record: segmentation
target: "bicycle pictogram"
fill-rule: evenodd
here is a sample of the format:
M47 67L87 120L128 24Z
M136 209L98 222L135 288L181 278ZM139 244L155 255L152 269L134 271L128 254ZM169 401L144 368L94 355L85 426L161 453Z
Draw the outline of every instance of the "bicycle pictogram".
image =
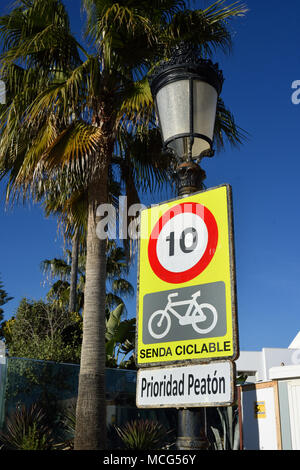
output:
M173 293L168 295L168 299L166 307L162 310L158 310L152 313L148 322L148 329L151 336L155 339L162 339L167 336L171 328L172 320L172 315L178 319L179 325L183 327L190 324L196 332L200 334L206 334L212 331L216 326L218 319L218 313L215 307L208 303L198 304L197 299L201 296L201 292L199 289L195 294L191 295L191 298L187 300L177 301L178 302L171 300L175 297L178 297L179 293ZM188 306L184 316L176 311L176 307L181 307Z

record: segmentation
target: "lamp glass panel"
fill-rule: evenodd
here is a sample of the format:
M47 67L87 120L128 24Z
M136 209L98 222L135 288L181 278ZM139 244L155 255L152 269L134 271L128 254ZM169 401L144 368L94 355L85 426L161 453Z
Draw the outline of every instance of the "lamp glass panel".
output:
M183 137L175 139L168 144L168 148L172 149L179 158L182 158L187 157L189 148L189 137Z
M218 94L214 87L207 83L199 80L193 80L193 109L194 133L202 134L213 140ZM205 150L209 148L209 145L204 141L200 139L195 139L193 150L193 156L200 155Z
M177 135L190 133L189 95L189 80L178 80L180 81L170 83L159 90L156 97L156 103L160 120L160 124L164 142Z
M211 148L210 144L205 140L200 138L195 137L194 140L192 148L192 158L195 159L201 156L203 152L206 152L210 150Z

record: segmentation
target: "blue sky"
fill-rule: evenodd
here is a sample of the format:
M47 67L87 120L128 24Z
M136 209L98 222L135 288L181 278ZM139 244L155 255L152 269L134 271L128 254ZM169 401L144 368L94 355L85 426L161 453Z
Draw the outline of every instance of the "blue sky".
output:
M249 13L244 18L233 21L232 26L235 32L234 47L231 56L215 56L226 79L222 94L224 101L234 114L238 124L249 133L249 140L239 149L228 148L213 158L204 160L202 165L207 174L206 187L214 187L226 182L232 186L234 215L238 308L240 346L241 350L259 350L265 347L286 348L299 331L300 297L300 187L299 183L300 165L299 155L300 107L292 103L292 82L300 79L300 29L299 25L300 7L298 0L289 0L288 5L280 0L248 0ZM3 192L4 185L1 183L0 218L0 272L5 288L15 299L4 307L7 319L14 313L22 297L43 298L47 290L42 284L44 280L39 265L43 259L62 255L63 241L58 234L55 218L45 219L42 210L36 206L18 206L10 210L4 211ZM70 9L73 31L77 31L80 23L79 0L66 0L66 4ZM128 303L129 312L133 315L135 311L135 300ZM136 274L133 268L130 279L132 283L136 282ZM211 3L207 1L197 1L195 5L204 6ZM1 3L0 14L5 10ZM163 201L157 196L155 202Z

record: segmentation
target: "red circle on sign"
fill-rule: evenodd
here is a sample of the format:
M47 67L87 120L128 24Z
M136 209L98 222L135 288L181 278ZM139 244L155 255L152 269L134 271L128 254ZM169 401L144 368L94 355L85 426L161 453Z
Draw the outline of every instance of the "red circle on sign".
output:
M162 280L169 283L177 284L187 282L193 279L203 272L209 264L214 256L218 241L218 227L214 216L206 207L198 203L190 203L182 203L170 209L159 219L151 233L148 248L148 258L152 269L157 276ZM204 253L198 262L188 270L180 272L173 272L166 269L160 262L157 255L157 244L159 235L165 224L171 220L175 216L184 213L191 213L201 217L205 224L208 232L208 242Z

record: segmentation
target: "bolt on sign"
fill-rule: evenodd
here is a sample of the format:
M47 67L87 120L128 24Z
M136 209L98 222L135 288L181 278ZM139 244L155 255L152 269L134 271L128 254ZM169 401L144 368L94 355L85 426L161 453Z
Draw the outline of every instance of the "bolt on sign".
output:
M138 367L186 363L202 363L221 359L236 360L239 354L237 324L232 210L231 187L228 184L157 205L141 212L139 249L136 347Z

